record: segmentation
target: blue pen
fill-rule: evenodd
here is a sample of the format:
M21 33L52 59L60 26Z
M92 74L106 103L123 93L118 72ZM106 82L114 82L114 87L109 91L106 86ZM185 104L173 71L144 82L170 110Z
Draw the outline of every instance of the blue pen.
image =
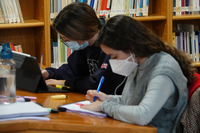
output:
M104 76L102 76L99 83L97 90L97 94L99 92L102 84L104 80ZM95 96L93 100L94 103L97 97Z

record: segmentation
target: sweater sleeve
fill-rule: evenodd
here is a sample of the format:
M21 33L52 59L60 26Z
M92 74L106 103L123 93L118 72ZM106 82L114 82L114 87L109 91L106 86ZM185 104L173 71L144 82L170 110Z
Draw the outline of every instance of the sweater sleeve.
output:
M86 62L87 60L81 51L75 51L69 56L68 61L68 63L66 64L64 64L57 69L55 68L50 67L45 69L48 71L49 75L48 79L67 80L73 78L78 75L80 75L79 71L77 71L80 66L82 67L82 70L88 69L85 67L87 67L87 62ZM85 74L89 75L88 72L89 74L88 70L87 70ZM84 73L81 73L81 75L84 75Z
M139 105L123 105L119 103L118 103L119 98L115 99L117 101L113 101L113 97L111 101L104 101L101 106L101 110L107 114L115 119L130 123L141 125L147 125L154 117L165 104L169 97L175 93L175 87L172 81L169 77L162 75L153 78L148 84L147 90L145 95Z

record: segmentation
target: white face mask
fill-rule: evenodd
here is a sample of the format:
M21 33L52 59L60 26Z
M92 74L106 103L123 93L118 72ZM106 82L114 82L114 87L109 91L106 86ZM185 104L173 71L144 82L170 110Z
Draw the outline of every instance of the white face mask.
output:
M126 76L128 76L135 70L138 65L138 63L136 63L131 53L131 56L124 60L111 59L109 60L113 73L114 73L128 77ZM128 61L131 57L133 61Z
M83 44L79 45L76 41L73 41L69 42L63 42L69 49L76 50L81 50L87 47L88 46L89 46L88 40L87 42L86 40Z

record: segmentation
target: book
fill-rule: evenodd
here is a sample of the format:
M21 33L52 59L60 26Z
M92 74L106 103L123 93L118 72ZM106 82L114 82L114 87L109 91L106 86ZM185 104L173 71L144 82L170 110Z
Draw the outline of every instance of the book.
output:
M14 51L15 51L15 49L12 41L11 43L10 41L9 45L11 50Z
M5 7L6 7L6 5L4 1L5 0L1 0L1 3L2 11L4 15L5 19L5 23L9 23L9 20L8 13Z
M54 0L54 5L53 3L54 10L53 8L54 16L55 19L58 14L58 0Z
M195 56L194 42L194 25L186 24L177 24L177 28L180 32L181 31L189 32L189 35L191 38L190 37L191 41L191 47L192 55L192 59L195 63L196 58L195 60L196 54Z
M17 7L16 0L12 0L14 8L14 10L16 18L16 22L19 23L20 21L20 17L19 12Z
M16 4L18 11L20 19L21 22L24 23L23 15L22 14L21 7L19 1L19 0L14 1L16 2Z
M176 0L176 15L181 15L181 0Z
M5 119L13 118L28 117L40 116L44 117L42 116L50 114L48 110L33 102L23 102L19 103L15 102L17 103L7 104L1 104L0 107L1 108L0 111L0 120Z
M54 18L54 1L52 0L50 0L50 19L53 20Z
M0 23L5 23L4 20L5 19L4 14L1 3L1 0L0 2Z
M91 104L90 101L84 100L85 101L81 101L69 104L59 106L59 107L66 108L66 111L70 112L79 113L81 114L93 116L103 118L107 117L107 115L105 113L92 111L86 110L79 107L83 105L87 105Z

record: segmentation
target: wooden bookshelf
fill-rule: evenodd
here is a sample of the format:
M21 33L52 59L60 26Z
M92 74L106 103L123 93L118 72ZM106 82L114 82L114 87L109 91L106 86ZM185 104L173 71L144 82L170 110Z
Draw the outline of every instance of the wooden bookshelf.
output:
M40 57L42 53L44 57L43 60L44 66L49 67L51 66L51 48L50 43L52 28L51 29L52 22L50 19L50 4L49 0L20 0L21 7L23 16L25 21L24 23L4 24L0 24L0 41L8 41L13 42L17 44L21 44L24 52L32 55L37 57L37 58L40 63ZM194 15L172 16L172 0L149 0L149 15L146 17L138 17L132 18L140 21L162 38L163 41L166 41L172 44L172 34L173 30L176 30L176 24L179 23L194 24L195 31L200 29L200 15ZM193 67L200 67L200 63L195 62Z
M15 44L21 44L24 53L26 53L37 57L38 61L39 63L40 61L40 57L42 53L44 57L43 62L45 66L50 66L50 58L49 60L50 54L50 29L49 25L50 20L49 15L49 0L19 0L24 20L24 23L1 24L0 25L0 41L12 42Z

